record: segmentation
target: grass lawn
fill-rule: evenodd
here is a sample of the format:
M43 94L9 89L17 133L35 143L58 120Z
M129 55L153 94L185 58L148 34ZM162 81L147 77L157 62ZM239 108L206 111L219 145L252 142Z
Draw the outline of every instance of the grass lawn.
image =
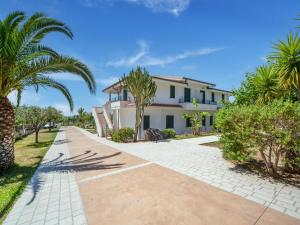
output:
M49 133L48 130L41 130L40 132L39 139L40 143L36 144L34 142L34 133L20 140L15 143L15 165L3 174L0 174L0 225L9 211L20 194L21 194L43 158L43 157L53 142L57 134L57 130L53 130Z
M212 135L216 135L217 133L213 131L211 132L203 132L199 135L195 135L191 134L192 133L186 134L176 135L174 139L178 140L185 139L194 138L208 136Z

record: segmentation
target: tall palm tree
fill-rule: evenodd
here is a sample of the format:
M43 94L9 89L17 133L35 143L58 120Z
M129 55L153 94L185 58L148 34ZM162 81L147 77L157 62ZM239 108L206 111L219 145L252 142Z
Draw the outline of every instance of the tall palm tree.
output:
M83 78L87 85L91 93L95 93L95 82L92 74L88 67L76 59L66 56L61 55L49 47L42 44L42 41L49 33L56 32L64 34L71 39L73 36L71 30L62 22L46 16L42 13L34 13L31 17L27 18L24 12L17 11L10 14L4 19L0 21L0 172L12 165L14 161L15 117L14 110L7 96L15 90L17 93L17 99L19 104L23 89L29 86L33 86L38 91L40 87L49 87L57 89L67 98L71 110L73 110L73 101L70 92L63 84L59 83L51 78L51 73L68 72Z
M256 90L259 94L256 100L256 102L261 103L268 103L270 102L278 96L279 96L278 81L277 75L275 70L273 66L272 65L268 65L266 66L261 66L256 69L256 72L251 81Z
M133 95L135 103L136 109L136 110L135 133L134 138L135 143L137 141L138 133L140 136L141 132L141 127L142 119L144 115L144 111L145 107L150 105L151 104L156 92L157 87L155 82L152 79L152 78L148 72L144 67L143 71L139 65L136 70L131 70L131 71L128 76L124 75L121 81L121 83L125 89L126 88Z
M277 72L279 77L279 86L285 90L288 91L295 89L300 93L300 39L298 34L289 33L286 41L281 40L276 44L274 46L275 52L272 53L269 58L271 61L275 63Z

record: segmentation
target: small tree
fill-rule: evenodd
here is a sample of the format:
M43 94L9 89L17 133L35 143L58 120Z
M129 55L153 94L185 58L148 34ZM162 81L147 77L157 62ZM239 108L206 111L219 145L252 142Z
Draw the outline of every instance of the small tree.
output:
M47 111L46 109L35 106L29 106L26 111L26 118L27 124L30 124L33 128L35 132L35 143L38 143L39 141L39 133L40 129L44 126L47 121Z
M138 133L140 136L141 132L141 125L142 119L144 115L144 111L145 107L150 105L151 104L156 92L157 87L155 83L152 79L148 72L144 67L143 71L139 65L136 70L131 70L131 71L128 76L124 75L120 83L124 86L123 87L128 89L129 91L133 96L136 108L136 113L134 142L135 142L137 141Z
M182 115L183 119L189 119L191 123L191 127L193 135L199 135L201 134L202 126L202 119L209 115L209 113L207 112L200 112L198 108L198 103L196 98L193 98L192 101L192 103L196 111L192 113L185 113Z
M53 107L50 106L46 108L46 113L45 111L46 115L47 119L46 119L49 124L49 128L48 126L49 132L51 132L51 128L52 128L51 124L56 123L57 123L57 122L62 120L63 116L62 112Z
M222 132L220 140L224 147L224 157L242 162L249 160L258 152L266 167L269 174L275 177L278 175L278 165L280 161L284 161L285 156L292 152L299 152L300 144L300 103L293 103L289 101L276 100L267 105L253 105L249 106L237 105L221 109L217 114L216 123L217 128Z

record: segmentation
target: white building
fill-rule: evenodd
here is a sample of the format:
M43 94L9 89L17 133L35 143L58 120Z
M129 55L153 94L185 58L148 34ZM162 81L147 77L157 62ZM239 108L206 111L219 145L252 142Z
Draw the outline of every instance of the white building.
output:
M157 86L157 91L152 104L145 109L145 113L142 124L142 132L141 136L143 137L145 128L156 128L160 130L168 128L172 128L179 134L191 132L189 121L182 118L183 113L193 112L195 109L192 103L192 99L196 98L198 102L198 110L210 113L210 116L206 117L202 122L204 131L208 131L211 130L214 120L214 113L221 107L220 102L222 100L228 100L231 92L223 90L217 89L215 84L184 77L170 77L152 76ZM134 128L135 122L135 106L132 95L125 89L121 86L120 82L116 82L102 91L108 94L108 100L104 106L93 108L93 114L96 122L97 132L99 136L105 136L107 129L130 127Z

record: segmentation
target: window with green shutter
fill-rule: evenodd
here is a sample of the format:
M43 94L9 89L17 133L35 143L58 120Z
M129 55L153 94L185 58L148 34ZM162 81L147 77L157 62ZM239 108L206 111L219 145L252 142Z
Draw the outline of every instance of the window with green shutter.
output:
M171 85L170 88L170 98L175 98L175 86Z
M192 127L191 119L190 118L186 118L186 127Z
M206 126L206 116L202 116L202 126Z
M166 118L166 129L173 128L174 128L174 116L172 115L167 115Z
M222 95L222 99L224 102L225 98L225 95L223 93Z
M213 91L211 94L211 101L214 102L215 102L215 93Z
M214 119L212 115L210 117L210 126L212 126L214 122Z
M150 116L148 115L144 115L143 124L143 129L145 130L150 128Z

